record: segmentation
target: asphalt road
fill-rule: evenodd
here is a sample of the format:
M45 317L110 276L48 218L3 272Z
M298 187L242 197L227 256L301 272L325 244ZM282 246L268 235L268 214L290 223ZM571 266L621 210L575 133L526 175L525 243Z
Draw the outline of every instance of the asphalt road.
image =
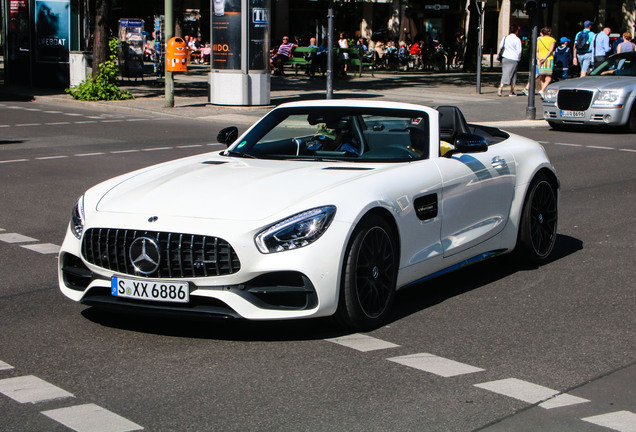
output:
M219 148L213 141L221 123L128 113L104 112L18 101L0 101L0 430L5 431L208 431L473 431L575 431L636 430L636 325L634 279L636 139L627 133L558 132L545 128L522 128L509 130L542 141L561 178L559 236L552 261L539 268L522 268L507 259L495 259L404 291L397 296L395 317L389 325L364 335L343 333L328 320L269 323L207 323L110 315L79 305L62 296L57 287L56 246L61 244L75 199L87 188L100 181L140 167ZM431 360L441 371L422 370L422 359Z

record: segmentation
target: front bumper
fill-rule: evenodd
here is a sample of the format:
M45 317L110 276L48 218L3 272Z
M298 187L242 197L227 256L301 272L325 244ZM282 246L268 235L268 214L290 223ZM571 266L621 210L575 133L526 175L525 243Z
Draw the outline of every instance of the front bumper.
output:
M627 124L629 116L629 110L624 107L590 107L583 111L569 111L560 109L556 103L549 103L543 102L543 118L550 122L567 125L594 125L621 126Z
M207 277L160 277L161 282L188 282L191 301L186 304L122 298L111 295L111 278L115 276L132 278L136 277L93 264L83 257L81 240L76 239L69 229L61 249L58 268L59 287L63 294L73 300L87 305L145 314L210 318L243 318L257 320L272 320L327 316L334 314L337 307L343 247L349 234L349 224L334 222L322 237L314 243L306 247L278 253L262 254L256 248L253 241L254 230L239 229L224 224L222 231L225 237L236 249L241 261L240 270L233 274ZM143 281L158 281L154 278L138 276ZM206 230L218 231L208 224ZM110 222L117 221L117 217L110 216ZM115 223L115 227L122 228L123 224Z

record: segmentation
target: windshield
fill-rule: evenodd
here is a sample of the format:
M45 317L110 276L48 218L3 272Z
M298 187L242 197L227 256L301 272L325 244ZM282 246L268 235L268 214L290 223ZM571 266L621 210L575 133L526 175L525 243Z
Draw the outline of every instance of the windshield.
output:
M276 159L311 160L333 160L386 162L407 161L427 158L429 151L429 116L423 111L373 108L331 107L300 107L278 109L274 110L259 122L240 142L233 146L225 153L230 156Z
M636 76L636 56L619 56L621 55L611 57L590 73L594 76L603 76L607 75L618 76Z

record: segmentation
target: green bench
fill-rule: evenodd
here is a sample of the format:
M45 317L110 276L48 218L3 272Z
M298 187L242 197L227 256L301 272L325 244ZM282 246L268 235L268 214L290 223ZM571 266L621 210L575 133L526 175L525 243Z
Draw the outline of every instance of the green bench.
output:
M288 60L284 65L284 67L287 66L293 67L297 76L298 73L298 69L302 67L306 69L311 65L311 60L307 58L318 51L318 48L302 47L298 46L293 49L291 56Z
M371 73L372 77L374 77L373 68L373 57L366 57L360 54L359 50L356 48L341 48L337 50L338 54L338 60L343 62L352 67L353 69L354 77L356 73L355 69L357 69L357 75L362 77L362 71L365 66ZM348 60L344 60L341 55L346 52L348 55Z

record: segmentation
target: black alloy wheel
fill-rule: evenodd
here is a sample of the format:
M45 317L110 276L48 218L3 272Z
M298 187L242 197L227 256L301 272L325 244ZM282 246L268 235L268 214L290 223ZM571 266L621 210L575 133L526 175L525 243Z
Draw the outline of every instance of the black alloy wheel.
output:
M384 323L390 311L395 292L398 262L396 246L391 229L382 218L373 215L364 219L355 230L345 256L344 271L338 313L338 317L347 327L358 330L366 330L376 328Z
M518 249L522 257L533 264L539 264L545 261L551 253L556 241L558 215L556 186L552 182L545 174L539 173L531 183L525 202L521 219Z

